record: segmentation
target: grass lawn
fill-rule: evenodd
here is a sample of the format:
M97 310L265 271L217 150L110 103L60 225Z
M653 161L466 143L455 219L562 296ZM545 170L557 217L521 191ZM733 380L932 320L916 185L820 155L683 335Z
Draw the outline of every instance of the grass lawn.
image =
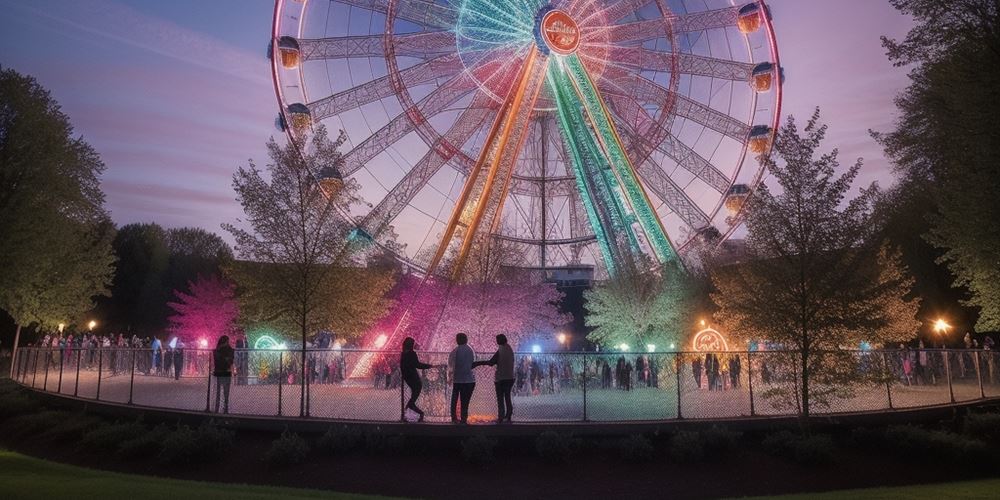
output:
M845 490L832 492L795 495L788 495L773 497L750 497L754 498L776 498L784 500L806 499L813 500L824 500L847 499L857 500L906 499L924 500L955 499L994 499L1000 497L1000 479L983 480L897 487Z
M263 499L329 498L349 500L366 500L386 497L346 494L303 489L225 484L167 479L99 471L55 463L0 449L0 496L6 499L43 499L64 498L108 500L122 498L140 498L144 500L174 500L190 498L231 499Z

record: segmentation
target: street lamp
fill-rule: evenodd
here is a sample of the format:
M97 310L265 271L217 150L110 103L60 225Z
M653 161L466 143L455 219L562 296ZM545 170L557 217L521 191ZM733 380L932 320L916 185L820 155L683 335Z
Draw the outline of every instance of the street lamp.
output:
M88 324L89 330L92 331L97 326L97 322L95 320L91 320Z
M64 327L65 329L65 324L63 323L59 323L58 326L58 331L60 334L63 333Z
M557 336L557 340L560 345L565 349L567 346L568 336L564 333L559 333Z
M935 331L941 339L942 347L944 344L943 337L951 327L944 319L938 318L935 322L933 327Z

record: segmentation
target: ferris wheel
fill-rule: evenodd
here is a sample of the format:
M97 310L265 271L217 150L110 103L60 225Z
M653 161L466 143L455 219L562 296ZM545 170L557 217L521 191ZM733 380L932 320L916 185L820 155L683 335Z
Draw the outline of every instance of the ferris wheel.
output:
M435 273L444 258L456 259L448 272L458 272L467 253L484 240L504 242L517 249L505 264L538 270L593 265L605 277L642 254L656 266L681 260L695 247L719 245L737 229L746 200L761 181L763 169L758 156L769 154L780 114L782 75L770 12L762 0L738 5L721 0L276 0L270 53L275 90L280 107L279 126L290 134L307 134L317 124L346 134L342 165L317 175L328 181L355 180L370 205L346 214L357 227L353 235L382 245L393 231L404 248L396 256L418 271Z

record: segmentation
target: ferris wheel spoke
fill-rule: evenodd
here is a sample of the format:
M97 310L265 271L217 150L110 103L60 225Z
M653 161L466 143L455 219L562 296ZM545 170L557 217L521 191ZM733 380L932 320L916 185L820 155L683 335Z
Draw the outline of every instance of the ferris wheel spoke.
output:
M728 80L749 82L756 64L702 56L686 53L676 54L676 72L683 74L711 77ZM616 46L610 49L607 59L617 66L667 72L674 71L674 55L668 52L656 51L640 46Z
M300 53L303 61L367 57L381 57L385 55L385 34L338 37L298 40ZM429 31L406 34L394 34L391 38L396 56L428 58L456 51L454 33L450 31Z
M402 211L442 167L450 161L464 163L467 169L471 167L472 160L462 152L461 148L484 123L492 113L490 98L480 92L473 100L472 104L462 112L447 132L438 139L424 156L417 162L364 219L361 225L369 234L377 237Z
M458 17L457 11L450 6L425 0L408 0L404 2L396 2L395 11L395 18L408 21L427 28L449 29L455 25ZM375 12L386 14L388 10L389 0L331 0L338 3L359 7Z
M634 140L632 149L636 161L644 161L654 149L666 155L688 171L720 193L726 193L731 185L730 179L711 163L672 134L666 126L656 122L642 106L634 100L620 96L611 96L611 106L618 118L617 122L631 134Z
M605 73L606 92L631 98L641 103L648 103L663 107L672 106L674 113L678 116L692 121L741 142L746 141L751 127L745 123L722 112L666 88L636 73L626 73L621 68L609 67Z
M609 42L616 43L638 42L668 36L668 22L674 34L701 31L710 29L723 28L736 25L738 17L738 7L730 7L721 9L690 13L665 19L661 18L630 22L614 25L607 27Z
M313 120L318 121L393 95L400 90L389 76L385 76L313 102L307 105ZM409 87L429 82L441 77L447 77L455 74L463 70L463 64L457 54L448 54L410 67L399 72L402 85Z

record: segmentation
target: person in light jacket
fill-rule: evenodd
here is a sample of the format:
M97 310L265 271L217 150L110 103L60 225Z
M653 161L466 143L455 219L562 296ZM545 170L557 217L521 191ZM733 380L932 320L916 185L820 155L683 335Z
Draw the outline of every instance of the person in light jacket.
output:
M511 394L514 383L514 353L508 342L507 337L503 334L496 335L497 351L488 361L477 361L473 363L473 367L484 366L495 366L495 387L498 410L498 416L497 423L511 422L513 410Z

